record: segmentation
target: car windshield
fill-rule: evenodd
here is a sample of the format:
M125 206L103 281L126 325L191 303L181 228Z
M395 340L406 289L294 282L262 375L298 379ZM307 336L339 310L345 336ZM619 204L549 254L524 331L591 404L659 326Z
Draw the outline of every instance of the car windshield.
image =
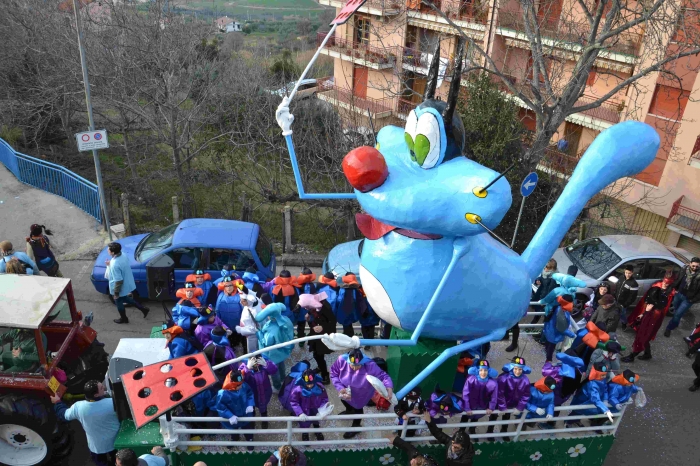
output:
M171 246L174 234L179 224L173 224L158 231L150 234L142 239L136 249L135 254L136 260L143 262L147 261L159 251L167 247Z
M578 243L564 249L571 262L587 275L593 278L598 279L614 267L621 261L620 257L607 246L604 242L597 238Z

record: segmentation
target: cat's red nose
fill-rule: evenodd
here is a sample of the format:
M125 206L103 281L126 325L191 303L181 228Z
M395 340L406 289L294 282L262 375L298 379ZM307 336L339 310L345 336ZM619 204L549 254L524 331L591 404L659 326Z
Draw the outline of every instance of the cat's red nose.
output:
M359 191L365 193L374 189L382 185L389 175L388 167L383 156L379 151L372 147L366 146L361 146L349 152L344 158L342 164L342 168L347 179L352 186Z

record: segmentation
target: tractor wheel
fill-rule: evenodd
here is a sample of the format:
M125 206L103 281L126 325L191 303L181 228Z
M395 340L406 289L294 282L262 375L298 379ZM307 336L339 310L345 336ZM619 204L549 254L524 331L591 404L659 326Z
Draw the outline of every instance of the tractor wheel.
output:
M17 394L10 394L0 397L0 466L37 466L49 464L52 460L54 449L54 440L59 433L57 429L65 430L64 426L57 427L57 421L53 410L48 401Z
M78 358L71 361L61 362L60 367L66 372L68 379L65 384L67 388L67 393L74 394L82 394L83 392L85 383L90 380L96 380L102 382L105 378L109 364L109 358L103 347L97 346L94 341Z

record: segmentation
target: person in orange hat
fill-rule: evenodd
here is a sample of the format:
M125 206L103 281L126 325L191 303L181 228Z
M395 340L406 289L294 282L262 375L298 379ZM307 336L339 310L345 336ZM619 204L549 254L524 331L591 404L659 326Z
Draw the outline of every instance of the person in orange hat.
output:
M298 295L308 294L312 295L316 294L317 288L315 281L317 276L308 268L304 267L301 273L295 280L295 285L298 289ZM305 336L306 326L307 318L306 320L307 312L303 306L296 306L291 308L296 318L297 330L297 338L301 338ZM298 346L303 347L305 343L301 342Z
M232 370L226 377L222 387L219 391L212 405L219 415L219 416L229 420L220 424L227 429L247 429L249 425L249 421L238 421L239 417L254 417L255 404L253 391L244 381L244 374L237 370ZM247 441L253 441L253 434L244 434ZM240 434L232 434L232 441L238 441ZM247 446L248 451L255 449L253 446Z
M296 285L296 278L292 276L288 270L282 270L279 275L273 279L273 287L270 293L274 303L284 303L285 309L282 313L282 315L288 318L293 322L296 323L298 319L294 315L292 311L298 304L299 291Z
M217 289L214 285L210 274L200 269L191 274L186 277L186 282L194 282L196 287L202 290L202 293L204 305L214 304L216 302L217 294Z
M173 322L185 330L189 330L193 327L192 322L200 317L198 309L202 307L202 305L198 298L203 295L201 289L195 287L194 282L186 282L184 288L180 289L176 292L176 296L182 299L174 306L171 312Z
M575 410L570 413L571 416L580 415L584 415L591 416L597 414L606 414L612 422L612 413L605 403L608 401L608 388L607 384L608 374L610 368L606 362L601 361L595 363L589 374L588 381L576 393L571 401L571 405L595 405L595 408ZM564 423L566 427L574 426L579 427L583 427L582 423L577 420L569 420ZM598 426L603 424L607 420L604 418L590 420L590 426Z
M675 280L673 276L669 271L662 281L654 283L644 297L638 304L634 311L628 318L628 325L634 328L637 332L634 340L631 354L623 358L622 361L632 363L638 355L640 360L648 360L652 358L650 347L650 342L654 340L657 333L660 328L667 313L676 290L671 287ZM645 353L639 356L642 351Z
M170 352L170 359L173 359L198 353L202 348L195 338L187 335L181 327L175 325L162 331L167 341L166 348L167 346Z
M571 295L561 295L556 298L557 304L549 315L545 317L545 321L543 331L543 337L545 341L546 361L551 362L557 345L567 336L574 339L576 336L569 328L571 324L571 318L570 314L573 309L573 299Z

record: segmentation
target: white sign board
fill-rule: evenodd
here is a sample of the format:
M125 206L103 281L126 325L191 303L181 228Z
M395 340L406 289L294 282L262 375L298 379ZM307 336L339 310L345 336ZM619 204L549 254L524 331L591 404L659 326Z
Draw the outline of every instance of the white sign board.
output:
M79 151L90 151L96 149L100 149L109 148L107 134L106 130L96 130L76 134L76 138Z

